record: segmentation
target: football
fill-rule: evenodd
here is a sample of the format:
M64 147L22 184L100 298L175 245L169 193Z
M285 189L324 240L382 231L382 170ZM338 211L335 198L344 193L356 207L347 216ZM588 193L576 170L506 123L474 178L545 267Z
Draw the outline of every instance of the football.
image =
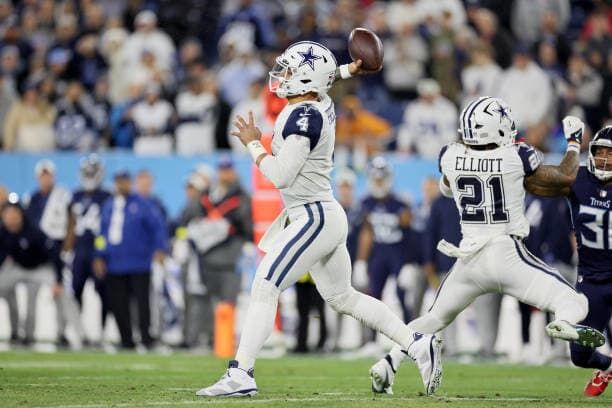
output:
M377 71L382 66L383 60L383 47L380 38L373 32L364 28L354 28L350 34L348 41L349 54L353 61L362 60L362 67L367 70Z

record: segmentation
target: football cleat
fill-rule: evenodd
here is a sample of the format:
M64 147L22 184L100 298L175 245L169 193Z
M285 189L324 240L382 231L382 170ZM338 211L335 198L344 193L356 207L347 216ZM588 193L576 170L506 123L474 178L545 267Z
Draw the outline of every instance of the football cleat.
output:
M596 348L605 344L605 338L603 334L594 328L582 325L573 325L566 321L560 320L556 320L546 325L546 332L551 337L574 342L585 347Z
M378 361L371 367L369 372L371 380L372 391L375 393L380 393L393 394L392 387L395 375L395 370L392 365L391 358L388 353L386 356Z
M600 395L604 392L608 385L612 380L612 372L608 371L604 372L604 371L597 370L594 374L590 381L586 384L584 391L584 395L590 397L596 397Z
M256 395L258 390L255 382L253 368L247 371L240 368L238 368L238 361L233 360L229 362L228 369L221 379L211 386L199 390L196 394L197 396L212 397L250 397Z
M442 341L436 335L425 335L416 333L414 342L408 348L407 353L416 363L421 375L425 390L427 395L433 395L441 385L442 377L442 364L441 360L442 348Z

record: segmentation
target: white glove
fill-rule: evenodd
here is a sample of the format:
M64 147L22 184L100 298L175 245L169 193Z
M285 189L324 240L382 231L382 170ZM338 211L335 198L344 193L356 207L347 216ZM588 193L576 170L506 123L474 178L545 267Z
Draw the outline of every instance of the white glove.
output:
M405 290L410 289L415 287L417 279L419 273L421 273L415 265L411 264L405 264L401 269L398 275L397 280L397 286Z
M582 139L584 131L585 125L582 120L577 117L573 116L566 116L562 121L564 134L567 141L569 143L573 142L579 145L582 143Z
M355 262L353 268L353 272L352 276L353 284L356 288L367 288L369 281L367 271L367 262L363 260L359 260Z

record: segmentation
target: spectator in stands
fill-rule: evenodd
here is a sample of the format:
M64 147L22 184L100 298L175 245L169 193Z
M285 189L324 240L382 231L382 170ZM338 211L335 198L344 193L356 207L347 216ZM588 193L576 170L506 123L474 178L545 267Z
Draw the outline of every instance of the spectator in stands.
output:
M131 118L136 126L137 134L137 138L134 144L134 151L138 154L168 154L172 152L173 144L172 134L170 133L174 118L174 110L171 104L167 101L160 98L161 87L155 82L151 82L145 87L143 100L135 104L131 110Z
M15 101L8 113L4 125L4 149L33 152L49 151L54 149L55 145L52 125L55 119L56 111L54 107L40 95L38 84L29 81L25 86L22 96L19 100Z
M612 25L608 17L609 13L605 7L598 7L585 23L582 35L582 41L586 41L586 47L587 57L590 64L601 73L606 72L606 61L609 56L609 50L612 49L612 38L610 34L612 31Z
M98 144L99 135L97 127L92 115L93 105L91 98L83 91L80 81L72 81L68 84L65 95L56 104L58 110L55 122L55 130L56 148L63 150L73 150L88 151Z
M550 125L548 116L554 102L551 83L544 71L534 63L526 45L520 45L515 48L512 67L504 71L500 83L498 96L510 104L520 135L523 135L528 143L542 149L546 147L546 139Z
M76 68L77 73L77 78L88 91L93 91L95 85L100 77L103 75L107 68L106 62L102 56L98 51L97 46L98 37L93 34L89 34L80 38L76 45L76 51L73 62Z
M501 69L493 59L491 47L487 43L480 41L476 41L472 46L470 50L470 64L461 71L461 80L463 89L462 106L464 106L470 101L484 95L496 95L502 73Z
M5 90L11 94L15 95L19 87L19 81L23 67L20 59L18 47L10 45L2 48L0 55L0 71L4 84Z
M34 223L30 222L20 204L14 200L4 203L0 211L0 296L7 299L11 308L9 312L11 323L11 341L29 345L34 341L34 334L36 319L36 296L39 288L43 285L51 285L55 294L61 292L61 275L52 266L59 258L59 248ZM15 288L18 283L24 283L28 291L24 337L19 337L19 323L15 298Z
M258 48L268 48L274 46L276 41L274 31L267 16L262 11L258 4L251 0L240 0L237 9L231 13L222 17L219 23L218 34L218 38L232 31L239 33L243 41L252 43Z
M521 42L531 45L541 38L542 23L547 13L554 13L558 21L558 31L565 31L570 18L570 0L545 0L541 1L521 0L514 1L514 7L512 15L512 29L515 36Z
M0 76L0 123L5 123L8 113L15 100L15 95L6 85L2 76ZM4 127L0 127L0 146L4 145Z
M231 60L227 63L219 70L218 75L219 92L224 101L232 107L247 97L250 83L260 78L267 76L267 69L257 57L252 43L245 42L243 38L234 38L226 46L231 48Z
M540 30L541 32L538 40L535 45L536 50L539 44L543 42L547 42L554 45L559 61L566 65L571 52L570 42L563 28L560 27L559 15L555 12L551 10L547 10L543 12Z
M429 44L431 51L431 77L437 81L441 88L441 94L450 99L455 100L459 91L460 84L457 77L457 72L461 70L457 65L461 62L457 55L457 51L455 47L456 30L453 24L452 15L449 10L443 10L440 16L435 17L429 28L430 32Z
M163 31L157 28L157 17L153 11L149 10L143 10L138 13L135 18L135 30L128 38L125 43L123 51L127 64L124 73L129 74L131 70L138 67L138 62L145 51L151 52L162 70L168 70L172 68L176 50L171 38Z
M123 47L128 36L127 31L121 27L114 27L106 30L101 38L101 52L108 64L109 91L110 99L113 103L123 102L128 97L127 92L129 82L125 77L125 66L127 63L124 49Z
M390 28L393 32L400 33L405 31L407 27L415 27L419 25L423 18L423 11L419 6L419 1L415 0L398 0L400 1L389 2L386 11L386 17Z
M337 122L336 133L336 140L338 147L353 155L352 164L358 168L364 168L366 159L384 149L383 143L387 141L391 134L391 126L386 120L364 109L360 101L356 96L349 95L343 98L342 103Z
M567 77L570 87L567 97L567 101L568 107L580 106L584 112L586 123L593 129L598 129L602 122L602 113L600 109L600 100L604 86L604 82L600 74L590 66L586 58L582 54L573 53L568 62L568 66Z
M94 261L94 272L99 279L105 278L107 283L109 306L114 316L120 331L122 348L133 349L135 345L132 333L132 322L130 308L130 300L135 298L138 311L139 328L142 346L150 349L155 343L150 334L150 306L149 302L151 267L153 261L163 262L167 248L165 229L160 212L150 202L131 192L131 182L129 173L122 171L115 174L115 195L105 203L102 210L100 235L96 240L96 255Z
M204 77L193 77L188 79L187 88L177 96L175 103L177 112L178 122L176 129L176 151L180 154L200 154L213 152L216 146L215 139L215 128L217 123L218 103L214 80L208 76Z
M169 69L162 66L158 61L156 56L151 50L144 49L137 64L128 72L128 81L131 83L139 83L145 85L154 82L162 86L165 90L170 91L173 89L174 83L173 78Z
M228 124L227 136L229 144L235 153L247 153L246 149L239 139L231 135L234 128L233 124L239 115L243 117L248 117L249 112L253 113L255 123L262 124L260 130L265 134L271 132L266 116L263 94L264 88L267 84L263 78L254 81L250 84L249 89L248 97L240 101L232 110Z
M418 3L418 7L424 19L440 20L446 14L448 14L450 18L450 24L453 29L457 29L465 24L466 18L465 10L460 0L420 0Z
M478 33L479 38L490 46L495 52L494 57L496 62L504 69L511 65L512 46L513 42L510 35L504 28L499 26L496 15L488 9L480 8L474 16L474 24Z
M385 53L384 58L385 68L383 72L385 85L393 97L404 100L416 98L416 86L419 80L425 76L426 63L429 56L429 52L426 44L417 31L417 27L404 23L384 44Z
M112 143L115 147L122 148L132 148L137 135L137 129L133 120L132 111L133 107L140 101L144 90L140 84L131 84L128 88L128 97L125 101L114 106L111 110L109 120L109 124L111 133Z
M457 139L456 129L457 125L457 109L453 103L446 98L440 95L440 88L436 81L429 79L419 81L417 88L419 99L409 104L404 113L403 121L398 131L397 144L398 150L408 153L415 153L425 158L433 159L437 157L441 148L448 143Z

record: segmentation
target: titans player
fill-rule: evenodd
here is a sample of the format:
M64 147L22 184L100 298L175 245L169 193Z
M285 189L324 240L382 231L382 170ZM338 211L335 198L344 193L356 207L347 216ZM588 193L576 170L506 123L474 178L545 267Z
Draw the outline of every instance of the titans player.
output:
M335 110L333 101L327 94L338 74L344 78L360 72L360 61L338 67L334 55L325 47L315 42L303 41L291 45L278 57L270 74L270 90L289 101L275 121L271 155L261 145L261 131L255 126L252 112L246 120L238 115L233 134L245 145L259 169L281 192L286 208L267 231L259 245L266 253L258 267L252 286L250 302L235 360L230 361L226 374L214 384L198 391L196 395L212 397L255 395L258 391L253 370L258 353L272 331L280 293L293 284L305 273L309 271L321 295L335 311L352 316L368 326L381 332L405 348L408 355L416 360L425 384L435 383L437 379L435 368L440 355L440 343L434 334L420 335L411 330L382 302L355 290L351 285L351 263L346 244L348 229L346 213L333 196L331 184L335 138Z
M110 193L102 189L101 185L104 177L104 166L98 155L92 154L82 159L80 163L80 188L74 192L69 208L69 217L67 234L63 248L64 259L72 271L72 288L79 305L82 306L82 295L85 284L88 278L94 278L95 288L101 298L102 306L102 325L104 326L107 309L104 282L94 277L92 267L94 251L94 238L100 233L100 221L101 209L105 201L111 197Z
M358 259L354 267L356 275L365 275L362 270L366 268L369 279L369 295L381 300L383 290L388 278L392 276L397 277L407 258L405 254L406 250L403 244L405 229L409 227L411 215L407 204L392 193L392 168L383 157L376 157L372 161L368 170L368 179L369 195L361 202L361 218L364 222L361 228L358 244ZM409 322L410 316L404 301L404 291L398 288L398 296L404 310L404 320Z
M601 330L606 329L612 315L612 126L607 126L597 132L589 146L587 165L580 167L576 181L571 188L561 191L569 197L572 219L578 245L578 272L577 289L588 297L589 305L589 312L582 324ZM601 395L612 380L612 358L593 349L572 343L570 347L572 363L580 367L597 369L585 388L584 394L593 397Z

